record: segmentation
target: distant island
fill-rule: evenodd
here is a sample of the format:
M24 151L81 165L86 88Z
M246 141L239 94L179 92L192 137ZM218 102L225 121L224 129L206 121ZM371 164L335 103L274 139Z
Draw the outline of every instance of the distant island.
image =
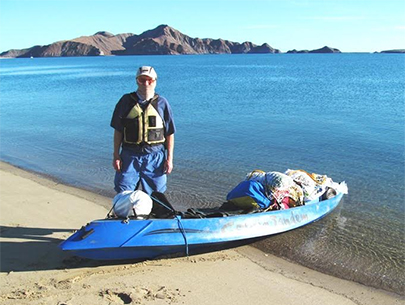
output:
M294 50L287 51L287 53L294 53L292 54L299 53L341 53L341 51L337 49L324 46L324 47L319 49L313 50L302 50L298 51L294 49Z
M201 38L192 38L167 25L160 25L154 29L146 31L139 35L128 33L114 35L105 31L101 31L89 36L83 36L69 40L58 41L51 44L42 46L38 45L24 49L14 49L6 51L0 54L0 57L7 58L53 57L82 56L135 55L169 55L192 54L252 54L281 53L279 49L275 49L268 44L256 45L251 42L246 42L240 43L222 39ZM287 52L292 54L307 53L342 53L337 49L326 46L322 48L314 50L291 50ZM380 53L404 53L405 50L388 50Z
M405 53L405 49L394 49L392 50L388 50L382 51L379 53Z

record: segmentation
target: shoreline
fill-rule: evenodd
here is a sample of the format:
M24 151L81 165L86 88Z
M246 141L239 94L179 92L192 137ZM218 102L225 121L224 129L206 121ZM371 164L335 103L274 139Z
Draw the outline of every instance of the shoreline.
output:
M6 304L55 304L59 303L74 304L100 304L137 302L141 304L165 304L179 302L186 304L260 304L267 298L282 304L400 304L405 299L398 295L327 275L265 253L251 246L247 246L194 256L153 260L134 263L123 262L101 263L74 257L59 250L56 245L88 221L106 216L111 204L111 199L85 190L65 185L36 173L29 172L0 161L1 239L0 301Z
M33 181L45 187L81 198L102 206L107 209L111 208L112 197L110 198L105 195L96 193L86 189L73 186L63 182L56 178L52 176L37 172L33 170L25 169L23 168L4 161L0 161L0 171L4 171ZM0 191L1 189L1 183L0 185Z

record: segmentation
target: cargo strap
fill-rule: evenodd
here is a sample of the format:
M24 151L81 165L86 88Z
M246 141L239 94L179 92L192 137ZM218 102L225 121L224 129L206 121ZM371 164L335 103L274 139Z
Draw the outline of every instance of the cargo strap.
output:
M184 229L184 228L181 221L181 216L177 215L180 214L172 208L168 206L161 201L159 200L155 197L151 195L150 194L151 199L155 201L162 206L167 209L173 211L174 215L177 220L180 231L181 232L185 242L185 253L188 258L189 254L189 248L185 230Z

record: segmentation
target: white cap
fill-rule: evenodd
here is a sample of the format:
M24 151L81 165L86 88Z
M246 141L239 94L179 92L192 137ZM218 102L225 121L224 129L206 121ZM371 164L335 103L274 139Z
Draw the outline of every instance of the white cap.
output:
M136 78L137 78L142 75L148 76L155 80L157 79L157 74L153 67L149 66L141 66L143 67L139 67L139 69L137 71Z

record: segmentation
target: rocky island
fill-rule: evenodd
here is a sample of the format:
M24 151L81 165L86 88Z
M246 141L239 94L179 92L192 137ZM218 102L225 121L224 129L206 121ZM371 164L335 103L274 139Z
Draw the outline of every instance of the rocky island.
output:
M1 57L21 58L26 57L48 57L71 56L89 56L112 55L166 55L189 54L242 54L265 53L281 53L266 43L259 46L249 42L239 43L221 39L213 39L207 38L203 39L190 37L167 25L160 25L154 29L146 31L139 35L130 33L114 35L105 31L98 32L91 36L83 36L70 40L60 41L44 46L34 46L30 48L17 50L10 50L0 54Z
M379 53L405 53L405 49L395 49L391 50L384 50Z
M302 50L298 51L295 49L289 51L286 53L293 54L310 53L341 53L341 51L335 48L331 48L327 46L324 46L323 48L312 50Z

